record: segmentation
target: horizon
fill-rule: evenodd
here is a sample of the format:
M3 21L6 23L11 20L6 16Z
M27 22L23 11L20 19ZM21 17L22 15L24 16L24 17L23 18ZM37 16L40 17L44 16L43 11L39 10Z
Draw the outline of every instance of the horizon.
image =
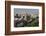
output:
M24 13L31 14L39 14L39 9L31 9L19 8L14 8L14 15L19 14L24 14L22 13L26 14Z

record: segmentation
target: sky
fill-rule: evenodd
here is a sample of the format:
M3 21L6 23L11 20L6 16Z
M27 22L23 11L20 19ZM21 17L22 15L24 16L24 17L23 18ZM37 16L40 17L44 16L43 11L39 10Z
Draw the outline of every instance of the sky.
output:
M31 14L39 14L39 9L31 9L19 8L14 8L14 15L17 13L24 13L25 12Z

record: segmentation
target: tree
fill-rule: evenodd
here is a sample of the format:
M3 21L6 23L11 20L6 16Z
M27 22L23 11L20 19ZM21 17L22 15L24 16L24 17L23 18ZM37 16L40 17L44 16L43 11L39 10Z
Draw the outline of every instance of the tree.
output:
M18 14L16 14L16 18L18 18Z
M31 16L29 15L26 16L27 21L31 19Z

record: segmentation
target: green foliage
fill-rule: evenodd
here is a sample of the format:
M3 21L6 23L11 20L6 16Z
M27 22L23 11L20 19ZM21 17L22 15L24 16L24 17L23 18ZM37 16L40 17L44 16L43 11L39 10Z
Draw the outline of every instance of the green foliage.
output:
M27 21L31 19L31 16L27 15L26 17Z
M39 26L39 23L38 16L35 18L32 17L32 18L30 17L32 16L27 16L29 15L26 16L27 21L21 22L22 23L17 24L17 27L34 27ZM32 20L33 21L28 22L26 22L30 20L31 18Z

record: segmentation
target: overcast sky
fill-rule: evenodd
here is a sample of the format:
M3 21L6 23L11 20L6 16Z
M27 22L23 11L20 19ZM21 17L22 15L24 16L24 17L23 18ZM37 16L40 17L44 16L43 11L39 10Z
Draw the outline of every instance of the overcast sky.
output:
M39 14L39 9L30 9L18 8L14 8L14 15L17 13L24 13L24 12L32 14Z

